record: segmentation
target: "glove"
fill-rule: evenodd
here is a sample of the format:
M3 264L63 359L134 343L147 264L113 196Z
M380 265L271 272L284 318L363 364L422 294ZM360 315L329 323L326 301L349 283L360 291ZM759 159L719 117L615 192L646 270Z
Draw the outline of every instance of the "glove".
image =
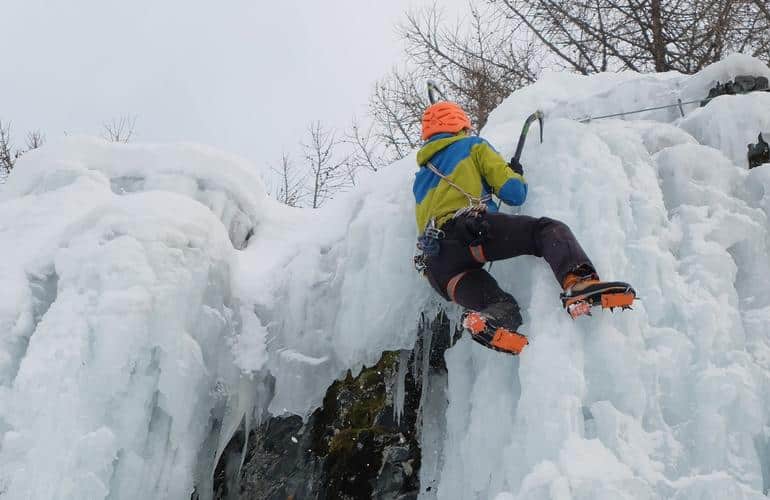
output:
M523 166L516 158L512 158L509 164L509 167L516 173L522 176L523 176Z

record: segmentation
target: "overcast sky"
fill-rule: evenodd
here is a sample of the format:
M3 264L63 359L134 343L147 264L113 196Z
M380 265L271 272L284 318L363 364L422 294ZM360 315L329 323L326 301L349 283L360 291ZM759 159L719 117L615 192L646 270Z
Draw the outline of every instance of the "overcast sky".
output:
M5 47L0 73L0 121L12 121L17 144L28 130L41 129L50 139L66 132L99 135L102 123L122 114L136 115L137 142L193 141L212 145L259 162L276 162L283 149L295 150L308 122L319 119L338 127L346 126L354 114L363 115L374 82L402 59L402 46L394 28L407 9L431 4L433 0L119 0L2 0L0 7ZM462 0L440 2L448 7L465 4Z

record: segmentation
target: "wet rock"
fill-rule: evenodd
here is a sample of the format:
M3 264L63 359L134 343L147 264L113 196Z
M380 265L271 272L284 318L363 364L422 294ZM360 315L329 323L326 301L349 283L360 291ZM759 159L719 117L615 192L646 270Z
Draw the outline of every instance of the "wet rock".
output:
M247 455L236 484L228 487L216 484L215 499L264 499L268 500L305 499L394 499L407 500L416 499L420 491L419 476L421 461L420 439L421 429L421 404L424 378L438 371L446 370L442 355L452 342L447 318L442 315L431 322L424 322L415 347L406 355L396 352L385 352L376 365L363 369L356 378L349 372L328 389L321 408L317 409L304 424L298 416L282 416L269 418L249 435ZM395 387L400 372L403 380L403 403Z

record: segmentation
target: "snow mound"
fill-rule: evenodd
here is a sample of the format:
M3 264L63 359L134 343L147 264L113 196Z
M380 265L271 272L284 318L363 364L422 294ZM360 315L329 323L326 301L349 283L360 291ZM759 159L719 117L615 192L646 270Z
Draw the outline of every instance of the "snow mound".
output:
M319 405L329 384L346 370L375 362L383 350L412 348L420 314L438 310L438 298L411 268L415 236L411 184L415 167L413 156L360 180L357 188L317 211L290 209L269 199L251 164L200 146L119 145L75 137L24 155L0 194L0 278L5 286L0 291L0 497L11 499L189 498L195 486L205 499L215 459L234 430L262 412L308 414ZM642 298L634 312L571 321L560 309L557 285L544 261L529 256L497 263L491 272L520 302L531 344L518 359L483 349L465 337L447 351L448 381L445 397L427 397L425 454L435 452L421 479L436 486L420 497L448 499L645 498L761 498L770 487L770 266L767 225L770 208L770 168L745 169L745 147L761 130L770 130L767 94L719 97L705 107L659 110L617 119L578 123L580 118L705 97L711 85L743 73L770 75L770 68L738 54L693 75L602 74L588 77L554 73L513 94L494 112L482 134L507 156L513 152L522 120L538 107L546 113L545 143L530 138L523 158L531 194L521 213L558 218L569 224L604 278L629 280Z

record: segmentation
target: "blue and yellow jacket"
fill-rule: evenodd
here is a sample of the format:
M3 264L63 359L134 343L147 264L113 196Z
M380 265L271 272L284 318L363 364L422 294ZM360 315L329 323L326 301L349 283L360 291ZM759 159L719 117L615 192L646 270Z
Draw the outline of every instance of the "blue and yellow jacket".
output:
M420 166L413 185L413 190L416 201L416 217L418 229L421 233L431 219L435 219L437 226L440 226L454 215L456 211L470 205L466 196L430 170L426 165L428 161L448 179L470 195L477 198L493 193L501 200L510 205L520 205L526 200L527 186L525 179L511 169L499 153L484 139L461 132L455 135L447 133L437 134L429 139L417 153L417 161ZM497 211L498 207L490 200L487 204L489 211Z

